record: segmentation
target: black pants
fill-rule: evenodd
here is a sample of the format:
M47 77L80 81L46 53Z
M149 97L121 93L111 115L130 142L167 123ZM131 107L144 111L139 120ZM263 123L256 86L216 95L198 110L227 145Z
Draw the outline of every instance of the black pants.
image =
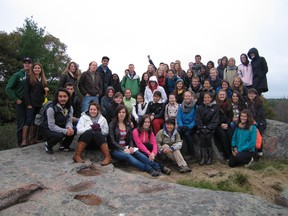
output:
M229 128L226 130L222 129L219 125L219 127L217 127L214 134L215 136L215 143L217 147L223 154L224 159L229 159L231 155L231 138L232 140L231 128Z
M52 147L58 143L62 141L63 141L62 144L65 148L70 146L73 140L74 136L66 136L65 134L52 131L48 129L44 130L44 138L46 139L48 146Z
M231 155L230 159L229 160L229 166L232 167L236 167L236 166L248 164L253 156L254 156L254 152L240 152L235 156Z
M200 132L199 134L200 144L200 148L212 148L212 140L213 134L212 132L206 133L205 134Z
M18 144L20 147L22 140L22 129L25 124L26 120L26 106L24 102L23 100L21 104L17 104L15 105L16 115L17 134L17 138Z
M107 143L106 137L100 132L98 131L94 131L92 129L85 131L79 138L79 142L83 142L86 143L88 148L96 148L94 147L100 148L100 147L103 143Z

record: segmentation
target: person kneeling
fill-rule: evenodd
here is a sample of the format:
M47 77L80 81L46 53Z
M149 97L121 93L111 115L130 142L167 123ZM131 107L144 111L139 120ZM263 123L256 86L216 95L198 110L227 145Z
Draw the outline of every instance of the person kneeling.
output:
M108 125L106 119L101 115L100 110L100 106L94 102L91 102L88 107L88 111L82 113L82 114L77 125L77 134L80 135L75 154L73 160L77 163L83 163L85 162L81 156L82 153L88 145L93 146L100 148L105 158L101 163L102 166L109 165L112 161L108 146L107 144L106 137L109 131Z
M179 134L175 128L175 120L173 119L167 119L164 125L164 128L158 132L156 136L156 140L158 145L158 148L161 153L166 155L169 158L176 162L179 167L179 172L181 173L192 172L191 168L189 168L180 151L182 147L182 142L181 138Z
M257 129L255 125L253 125L254 121L251 113L247 108L240 113L240 120L234 132L232 140L232 154L229 160L229 165L230 167L234 167L240 165L244 165L247 167L251 165L254 160L253 157L255 153L256 138L257 134Z

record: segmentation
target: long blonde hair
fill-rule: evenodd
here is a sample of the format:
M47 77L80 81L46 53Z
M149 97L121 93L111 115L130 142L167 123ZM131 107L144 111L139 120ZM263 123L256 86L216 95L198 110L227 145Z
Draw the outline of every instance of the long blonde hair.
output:
M66 73L64 74L68 75L70 71L70 67L73 63L76 69L75 73L74 74L76 79L79 80L81 75L81 73L78 66L76 62L71 61L66 67L63 73Z

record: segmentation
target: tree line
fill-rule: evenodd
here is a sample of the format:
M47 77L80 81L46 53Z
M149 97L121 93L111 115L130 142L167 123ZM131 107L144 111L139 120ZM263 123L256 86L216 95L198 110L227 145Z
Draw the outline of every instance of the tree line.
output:
M51 93L53 93L57 85L56 78L65 70L66 65L72 60L66 52L67 46L59 40L60 39L46 32L45 27L39 27L32 17L25 19L23 26L10 33L0 31L0 104L0 122L3 123L13 121L15 117L14 105L5 92L5 88L9 79L13 73L17 72L18 70L22 68L22 63L23 57L29 56L28 57L32 58L33 62L40 62L43 66Z

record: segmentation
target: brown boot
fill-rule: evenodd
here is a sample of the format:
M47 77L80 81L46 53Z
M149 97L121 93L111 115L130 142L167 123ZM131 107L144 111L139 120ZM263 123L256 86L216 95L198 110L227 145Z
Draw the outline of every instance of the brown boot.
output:
M108 164L112 163L112 160L109 150L107 143L103 143L101 146L101 150L105 158L101 163L102 166L108 165Z
M31 125L29 131L29 142L28 140L29 144L35 144L40 142L36 139L36 127L35 125Z
M28 143L28 140L29 126L24 126L22 129L22 141L20 147L22 147L20 148L25 147L29 145Z
M81 155L85 149L87 145L86 143L82 142L78 142L74 157L73 156L73 160L77 163L84 163L85 161L81 156Z

